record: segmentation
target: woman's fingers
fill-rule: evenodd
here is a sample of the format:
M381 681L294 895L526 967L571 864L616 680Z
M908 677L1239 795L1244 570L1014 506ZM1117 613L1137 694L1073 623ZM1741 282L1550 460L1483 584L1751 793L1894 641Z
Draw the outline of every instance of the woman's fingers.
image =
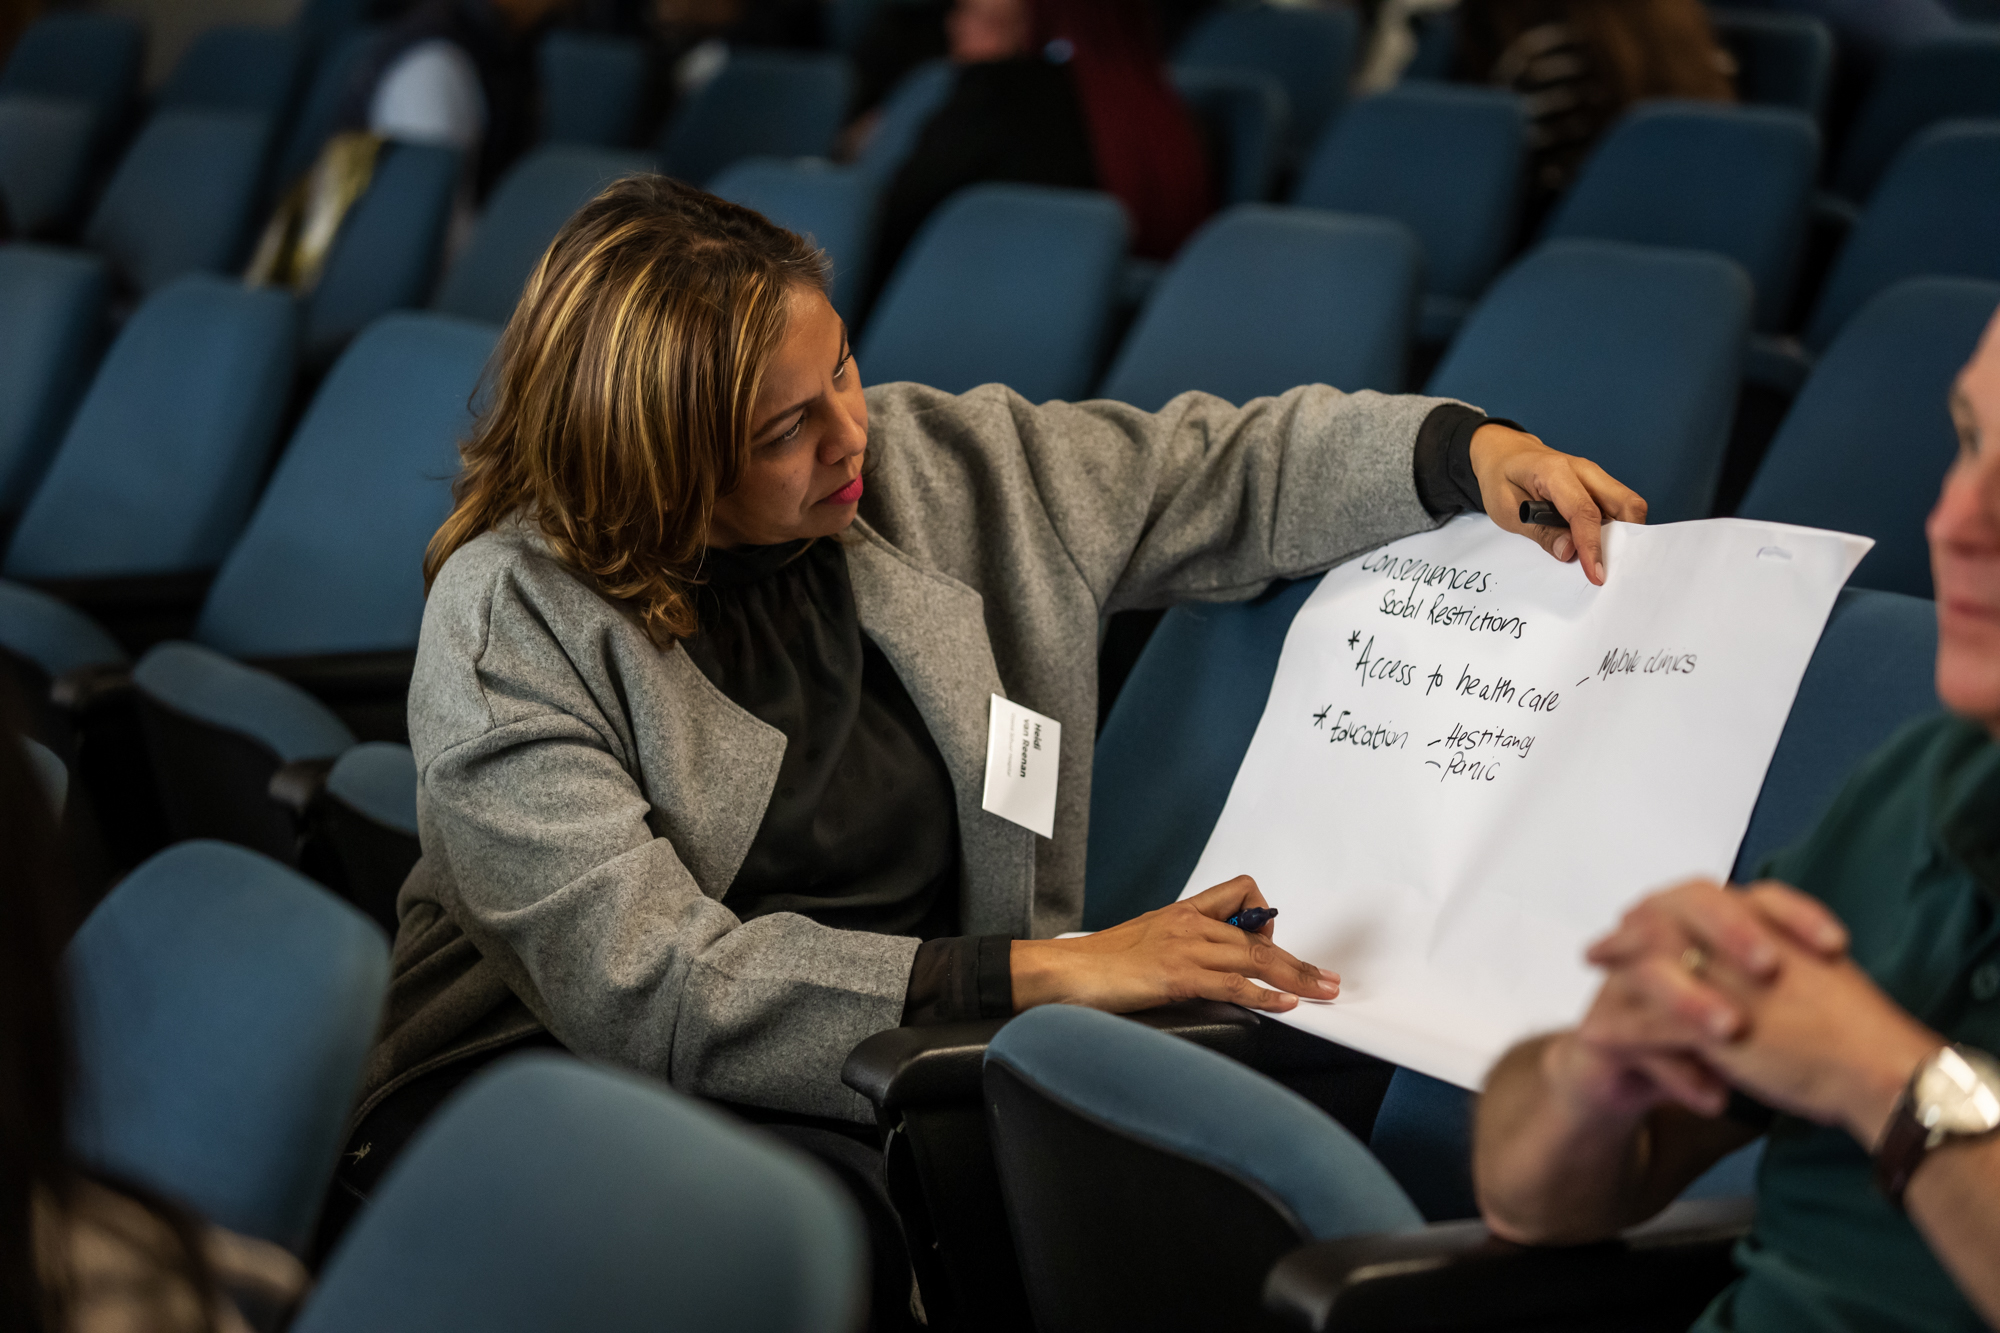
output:
M1214 938L1208 947L1193 953L1193 960L1205 970L1221 973L1236 973L1260 980L1306 998L1331 999L1338 995L1340 982L1337 974L1300 960L1261 936L1240 932L1238 939Z
M1202 915L1216 921L1224 921L1246 909L1268 907L1267 903L1253 878L1247 875L1240 875L1205 890L1185 901ZM1263 933L1268 934L1268 927Z

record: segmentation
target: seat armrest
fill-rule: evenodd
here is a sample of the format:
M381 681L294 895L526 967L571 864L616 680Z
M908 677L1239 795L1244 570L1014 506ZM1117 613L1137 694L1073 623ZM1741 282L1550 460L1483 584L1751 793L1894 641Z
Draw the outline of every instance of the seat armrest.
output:
M892 1113L916 1107L950 1104L980 1105L983 1099L982 1068L987 1045L1007 1020L993 1020L892 1029L868 1037L853 1050L841 1071L845 1085L869 1098L880 1113ZM1277 1026L1262 1023L1254 1013L1233 1004L1194 999L1134 1013L1124 1016L1250 1063L1262 1041L1261 1028Z
M99 664L76 668L57 677L50 683L49 701L65 713L75 716L87 713L100 704L131 695L135 688L130 664Z
M314 803L325 789L328 776L335 764L336 759L323 757L297 760L284 763L271 776L266 789L270 798L290 811L302 829Z
M1753 1218L1754 1200L1734 1198L1676 1202L1655 1219L1606 1242L1566 1247L1523 1246L1498 1239L1479 1221L1443 1223L1407 1233L1354 1236L1308 1245L1281 1258L1265 1282L1265 1307L1296 1327L1319 1333L1377 1333L1555 1325L1584 1310L1611 1327L1683 1329L1736 1273L1731 1253Z

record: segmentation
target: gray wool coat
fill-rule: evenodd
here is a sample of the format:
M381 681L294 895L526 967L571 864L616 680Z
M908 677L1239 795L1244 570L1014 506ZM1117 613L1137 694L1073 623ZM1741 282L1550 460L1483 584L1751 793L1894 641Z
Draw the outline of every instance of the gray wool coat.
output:
M838 1077L845 1056L864 1037L899 1024L917 939L827 928L795 913L741 921L721 902L763 818L786 739L725 698L678 646L655 647L628 611L598 595L519 524L478 537L449 558L429 596L409 704L423 856L401 892L390 1001L358 1115L425 1071L545 1029L578 1054L649 1072L692 1094L796 1112L865 1120L870 1110ZM1307 387L1240 407L1190 392L1153 414L1110 402L1032 404L997 384L956 396L905 383L869 389L871 460L859 519L844 539L859 621L906 685L952 775L962 842L961 929L1039 938L1077 927L1082 909L1100 618L1119 609L1252 597L1273 579L1305 575L1434 523L1415 493L1412 450L1423 418L1443 400ZM981 810L990 694L1016 700L1063 723L1054 837L1047 839Z

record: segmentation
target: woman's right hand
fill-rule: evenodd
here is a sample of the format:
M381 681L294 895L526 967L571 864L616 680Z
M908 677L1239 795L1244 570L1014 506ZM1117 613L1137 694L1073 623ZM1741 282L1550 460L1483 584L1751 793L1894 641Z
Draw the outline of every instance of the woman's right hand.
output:
M1293 1009L1299 996L1326 1001L1339 995L1339 975L1296 959L1272 942L1274 922L1253 933L1227 923L1227 918L1243 910L1267 905L1252 878L1240 876L1199 894L1084 937L1060 940L1017 940L1012 944L1011 963L1016 1013L1046 1003L1071 1003L1113 1012L1135 1011L1183 999L1201 998L1233 1002L1248 1008L1277 1012ZM1260 980L1281 989L1273 990L1254 984Z

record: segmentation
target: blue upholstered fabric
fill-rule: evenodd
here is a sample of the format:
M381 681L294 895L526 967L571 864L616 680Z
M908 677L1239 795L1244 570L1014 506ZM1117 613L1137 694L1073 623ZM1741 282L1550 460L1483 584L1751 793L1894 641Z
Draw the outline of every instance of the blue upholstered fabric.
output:
M69 769L57 754L41 743L25 736L17 737L26 752L30 767L48 802L50 810L59 821L65 812L69 783Z
M0 514L19 511L42 474L90 378L102 339L108 278L103 263L88 254L24 244L0 246Z
M1938 710L1934 679L1937 636L1935 609L1930 601L1887 592L1849 589L1841 593L1806 671L1767 773L1734 869L1738 881L1751 874L1764 857L1810 832L1852 770L1905 723Z
M169 640L150 649L133 669L133 683L142 693L182 715L254 739L285 762L335 757L355 743L355 738L338 716L306 691L270 673L254 669L199 644Z
M1848 237L1823 290L1807 332L1806 343L1816 350L1827 346L1849 318L1875 294L1901 279L1924 274L2000 279L2000 120L1944 122L1913 138L1882 179L1860 221Z
M1424 1221L1419 1211L1367 1149L1337 1122L1293 1092L1236 1061L1165 1033L1095 1010L1063 1004L1032 1009L1005 1025L988 1046L985 1060L999 1063L1065 1108L1142 1143L1212 1168L1279 1202L1314 1239L1418 1228Z
M831 301L842 317L854 322L855 304L866 287L873 246L878 196L875 183L855 168L836 166L821 159L750 158L738 161L718 174L708 185L712 193L758 211L780 225L803 235L827 254L832 274Z
M530 153L507 172L491 192L473 237L447 274L434 307L444 313L502 326L511 316L525 283L558 231L568 218L612 181L629 173L652 170L654 164L642 154L568 146L551 146Z
M1467 1090L1407 1068L1397 1068L1378 1112L1370 1136L1369 1149L1409 1195L1427 1221L1437 1222L1476 1217L1479 1211L1471 1174L1472 1128L1475 1099Z
M417 772L410 747L388 742L366 742L344 750L328 774L325 788L328 793L379 824L404 832L413 837L418 835L416 807Z
M1546 238L1587 237L1716 252L1735 260L1749 274L1756 291L1757 327L1778 328L1787 313L1820 149L1818 129L1805 113L1788 109L1683 101L1653 101L1639 104L1621 118L1597 146L1543 230Z
M121 14L67 10L39 18L21 36L0 72L0 97L22 95L87 101L105 119L115 118L137 89L145 33L137 19Z
M1283 85L1289 102L1285 152L1290 158L1304 157L1342 106L1356 60L1358 25L1355 12L1346 8L1252 6L1243 8L1217 7L1196 23L1172 54L1175 67L1214 69L1248 69L1273 75Z
M357 338L321 387L242 534L217 575L194 631L196 640L231 655L251 657L413 650L423 611L422 557L428 541L450 511L450 483L458 469L457 446L474 422L468 404L498 334L494 328L431 314L399 313L383 318Z
M1589 457L1648 499L1652 522L1707 517L1731 421L1751 308L1751 287L1739 266L1719 256L1598 241L1563 240L1546 243L1505 273L1475 310L1430 381L1429 393L1458 398L1520 422L1557 449Z
M1923 524L1959 446L1946 396L2000 302L2000 282L1920 277L1889 288L1853 317L1823 356L1787 414L1738 510L1742 516L1859 533L1877 541L1849 584L1931 597L1931 568Z
M29 661L53 679L81 667L122 664L128 659L119 644L90 617L45 592L17 583L0 580L0 650Z
M1411 227L1423 243L1427 293L1468 300L1478 296L1501 263L1515 234L1527 126L1519 97L1501 90L1418 82L1354 101L1319 144L1294 195L1295 204L1393 218Z
M541 138L546 142L624 149L633 142L647 77L647 53L643 44L634 38L557 29L543 38L537 52L542 98Z
M329 47L318 59L296 113L273 162L270 180L277 189L287 188L310 168L328 138L336 129L348 89L359 76L379 30L365 27L329 34Z
M1106 194L1021 185L981 185L956 193L926 221L884 288L863 334L858 361L871 382L912 380L955 393L996 380L1035 400L1081 398L1093 382L1126 247L1127 223L1121 207Z
M270 121L251 113L169 110L155 114L119 164L85 229L85 243L105 254L123 279L141 293L151 293L184 273L232 271L243 256L259 196Z
M1737 63L1737 93L1743 103L1791 108L1818 119L1823 109L1832 76L1835 52L1833 36L1824 23L1807 15L1769 10L1714 9L1709 12L1717 34Z
M1154 411L1180 392L1200 389L1236 403L1280 393L1299 383L1325 383L1347 390L1401 391L1421 261L1419 245L1408 229L1393 221L1247 203L1215 218L1184 246L1148 300L1098 393Z
M304 49L300 36L291 29L225 23L199 32L175 65L158 96L157 105L176 109L246 112L262 115L274 121L288 110L303 63Z
M1850 199L1864 202L1910 140L1922 129L1940 120L1969 117L2000 118L2000 26L1967 27L1908 46L1892 55L1878 76L1849 133L1834 179L1835 188Z
M383 146L371 183L346 216L329 252L319 281L304 301L303 352L310 365L323 366L363 328L388 311L422 306L433 288L461 165L459 152L443 146L397 143Z
M886 187L909 156L929 119L951 94L956 80L955 67L946 59L923 62L902 77L880 104L877 126L853 164L879 188Z
M852 80L846 58L831 54L769 50L735 50L720 71L675 114L661 134L658 149L663 172L696 185L704 185L731 163L749 156L825 156L831 151L846 114Z
M1128 676L1097 740L1093 765L1083 930L1101 930L1178 898L1220 814L1264 707L1286 632L1317 578L1280 583L1251 601L1236 603L1185 603L1168 611Z
M852 1205L821 1167L781 1144L649 1079L553 1055L522 1055L482 1074L444 1106L395 1164L321 1275L293 1333L526 1333L583 1328L605 1333L666 1329L700 1333L850 1333L862 1316L864 1239Z
M84 922L68 949L79 1075L71 1138L86 1161L184 1202L209 1221L299 1250L307 1239L330 1175L387 985L388 951L382 932L362 914L302 876L249 850L216 842L189 842L159 853L121 882Z
M289 295L208 276L188 276L162 290L137 310L110 349L14 535L3 567L6 577L57 579L169 573L213 568L221 560L248 515L287 397L294 363L294 309Z
M16 95L0 98L0 198L17 236L34 237L61 230L77 214L92 165L96 118L90 105L84 101Z
M1274 76L1254 70L1195 68L1173 69L1171 79L1180 98L1222 151L1214 185L1218 200L1224 207L1269 199L1289 113L1284 87Z

